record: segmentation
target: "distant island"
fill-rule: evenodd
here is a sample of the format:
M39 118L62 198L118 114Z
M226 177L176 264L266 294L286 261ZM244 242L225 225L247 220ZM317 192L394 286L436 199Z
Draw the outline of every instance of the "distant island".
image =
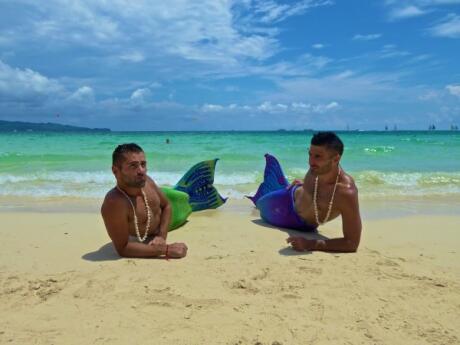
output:
M54 123L34 123L14 121L8 121L0 120L0 132L35 132L33 131L42 132L111 132L111 130L106 128L90 128L67 125L63 125Z

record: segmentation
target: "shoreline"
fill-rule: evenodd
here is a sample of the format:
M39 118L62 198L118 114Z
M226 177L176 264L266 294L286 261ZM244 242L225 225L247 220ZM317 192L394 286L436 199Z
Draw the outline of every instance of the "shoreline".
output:
M460 214L460 198L453 196L447 197L415 198L395 198L387 200L377 199L370 199L364 198L360 200L361 215L363 220L373 220L399 218L421 215L438 216L454 216ZM51 214L70 213L95 213L99 214L103 199L95 198L72 198L68 197L62 198L0 197L0 214L9 213L47 213ZM258 213L253 204L247 199L240 199L230 198L226 203L215 211L226 213L238 213L247 215L254 212Z

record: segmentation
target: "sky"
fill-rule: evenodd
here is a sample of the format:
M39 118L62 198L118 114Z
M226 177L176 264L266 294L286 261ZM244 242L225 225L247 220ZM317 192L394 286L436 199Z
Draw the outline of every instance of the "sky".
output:
M130 130L274 130L335 129L383 130L387 126L392 129L426 129L433 124L439 129L449 129L451 125L460 125L460 0L304 0L300 1L250 0L171 0L167 1L95 0L49 0L41 2L30 0L0 0L0 120L47 122L89 127L101 127L119 131Z

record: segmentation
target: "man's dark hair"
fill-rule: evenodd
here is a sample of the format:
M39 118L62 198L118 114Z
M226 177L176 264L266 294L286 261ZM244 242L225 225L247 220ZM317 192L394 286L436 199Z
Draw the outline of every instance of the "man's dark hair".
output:
M124 154L132 152L137 153L143 152L142 148L138 145L134 143L126 143L117 146L112 155L112 164L118 166L120 166L124 159Z
M319 132L313 135L312 139L311 140L311 145L320 146L324 146L328 149L337 152L341 157L344 151L344 147L343 143L339 137L333 132L326 131L328 132Z

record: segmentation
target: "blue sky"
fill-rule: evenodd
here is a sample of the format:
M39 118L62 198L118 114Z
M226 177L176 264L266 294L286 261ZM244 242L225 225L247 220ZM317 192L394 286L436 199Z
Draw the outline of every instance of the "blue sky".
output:
M188 130L353 129L383 129L385 125L402 129L427 129L430 123L447 130L453 124L460 124L460 0L306 0L302 1L214 0L187 1L183 0L156 1L100 0L75 1L49 0L42 2L28 0L0 1L0 119L39 122L54 122L81 126L110 128L114 130Z

